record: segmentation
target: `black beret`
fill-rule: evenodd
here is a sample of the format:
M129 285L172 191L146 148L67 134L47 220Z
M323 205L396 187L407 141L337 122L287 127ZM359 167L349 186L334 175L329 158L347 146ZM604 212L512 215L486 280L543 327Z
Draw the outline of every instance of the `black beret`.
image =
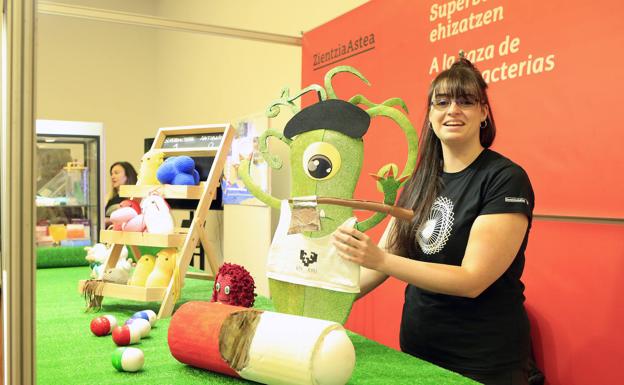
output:
M327 129L337 131L353 138L360 138L367 132L370 122L370 116L362 109L355 105L345 101L337 99L328 99L330 100L321 101L305 108L296 114L289 120L284 129L284 135L290 139L295 136L302 133L318 129Z

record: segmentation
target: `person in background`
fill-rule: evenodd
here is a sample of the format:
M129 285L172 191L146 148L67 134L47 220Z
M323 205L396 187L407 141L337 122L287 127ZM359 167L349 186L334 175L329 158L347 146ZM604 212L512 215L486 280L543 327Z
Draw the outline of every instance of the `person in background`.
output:
M415 215L412 221L392 220L378 247L367 235L352 228L341 227L334 234L334 243L341 256L362 266L361 297L392 276L407 283L400 332L400 344L403 351L488 385L527 385L530 344L529 323L524 306L524 284L520 281L525 262L525 255L534 204L534 195L529 178L522 168L504 156L490 149L496 134L496 128L486 90L487 86L479 71L460 54L460 59L434 79L428 92L428 109L421 133L422 146L416 170L405 186L397 205L412 209Z
M105 208L105 228L112 224L110 220L110 216L112 212L119 208L119 204L125 199L119 196L119 186L124 184L133 185L137 183L137 173L133 166L128 162L122 161L122 162L114 162L110 169L111 183L111 188Z

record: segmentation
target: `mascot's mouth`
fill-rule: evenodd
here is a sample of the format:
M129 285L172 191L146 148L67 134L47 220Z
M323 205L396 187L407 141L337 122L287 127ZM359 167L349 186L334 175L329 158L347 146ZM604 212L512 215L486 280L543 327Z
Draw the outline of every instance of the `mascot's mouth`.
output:
M321 209L317 209L318 213L319 213L319 217L321 221L334 221L334 219L326 215L325 210Z
M318 232L328 228L336 228L336 221L340 220L344 214L343 210L339 210L333 209L337 202L351 201L343 198L326 198L314 196L300 196L289 199L289 203L292 204L290 226L287 234L292 234L306 232ZM328 216L327 212L335 216L333 217ZM337 205L342 206L350 207L347 205Z

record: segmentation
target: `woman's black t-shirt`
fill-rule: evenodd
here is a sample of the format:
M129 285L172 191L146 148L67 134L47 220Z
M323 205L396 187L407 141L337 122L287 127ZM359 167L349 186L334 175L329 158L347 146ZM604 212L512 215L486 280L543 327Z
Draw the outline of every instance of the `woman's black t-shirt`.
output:
M529 229L513 262L501 277L475 299L434 293L410 285L406 288L400 335L401 350L451 370L473 372L492 372L523 367L529 354L529 325L524 306L524 284L520 281L525 261L524 253L527 243ZM480 215L500 213L523 213L528 217L530 229L534 204L534 195L528 176L522 168L496 152L485 149L470 166L458 173L442 173L444 187L434 203L429 218L417 233L417 244L410 248L409 257L426 262L461 265L473 222Z
M108 201L105 207L105 217L110 217L111 213L117 209L118 209L121 202L127 198L120 197L119 195L116 195Z

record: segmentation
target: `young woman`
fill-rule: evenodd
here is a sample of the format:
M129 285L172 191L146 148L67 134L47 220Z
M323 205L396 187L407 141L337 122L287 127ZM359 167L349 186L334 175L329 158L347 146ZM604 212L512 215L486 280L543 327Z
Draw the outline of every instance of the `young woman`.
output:
M119 186L125 184L136 184L137 180L137 173L133 166L127 162L116 162L110 167L111 184L112 188L110 194L109 192L108 200L105 207L105 229L111 224L110 220L110 216L112 212L119 208L119 204L126 198L119 197Z
M403 190L398 202L400 206L414 209L415 215L412 222L394 220L384 234L380 248L366 235L352 228L341 228L334 233L334 243L343 257L364 267L361 280L361 296L375 288L390 275L407 283L399 341L403 351L487 384L514 385L527 384L527 366L530 346L529 325L524 306L524 284L520 281L525 261L524 253L531 223L534 197L529 178L522 168L500 154L489 149L495 137L496 129L486 90L487 86L480 73L467 59L461 58L449 69L439 74L431 85L428 96L428 113L423 125L420 157L414 174Z

